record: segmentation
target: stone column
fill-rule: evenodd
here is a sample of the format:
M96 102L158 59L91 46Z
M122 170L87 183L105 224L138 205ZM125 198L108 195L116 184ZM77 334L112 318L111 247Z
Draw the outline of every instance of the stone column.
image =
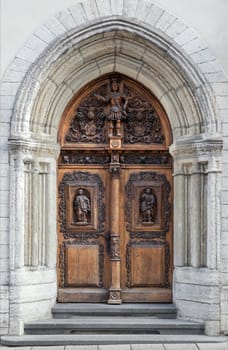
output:
M23 324L35 318L50 317L51 313L51 308L56 299L56 248L57 250L56 239L57 235L56 228L56 159L60 149L57 145L43 144L22 140L13 140L9 142L10 154L10 176L11 196L10 200L11 204L10 217L10 242L11 246L10 253L10 334L22 334L24 329ZM35 314L30 312L31 308L37 310Z

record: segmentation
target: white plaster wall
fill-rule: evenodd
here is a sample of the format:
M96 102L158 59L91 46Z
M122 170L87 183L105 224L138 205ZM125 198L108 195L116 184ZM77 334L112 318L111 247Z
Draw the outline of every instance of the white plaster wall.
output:
M222 65L228 77L228 23L227 19L228 13L228 0L155 0L153 2L159 5L170 13L182 19L186 24L195 29L198 33L200 38L203 39ZM1 73L3 73L14 57L17 51L21 48L28 38L31 33L37 28L47 19L51 16L73 4L80 2L79 0L40 0L38 1L24 0L17 1L13 0L1 0L2 30L1 28L2 44Z

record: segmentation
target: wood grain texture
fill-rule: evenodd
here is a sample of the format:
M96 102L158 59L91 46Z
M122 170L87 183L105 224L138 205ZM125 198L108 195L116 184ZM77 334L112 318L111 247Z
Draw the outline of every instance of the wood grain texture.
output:
M107 302L115 304L123 302L170 302L172 298L173 240L172 213L172 160L168 152L172 137L168 119L159 103L150 92L136 82L122 75L117 75L118 87L118 103L125 103L117 108L118 114L110 114L115 109L115 96L111 90L113 75L102 77L89 84L71 100L64 113L59 132L59 139L61 146L58 169L58 208L59 212L58 229L58 277L59 283L58 302ZM114 109L108 105L109 98L104 95L113 97ZM95 117L97 122L96 129L92 125ZM115 119L117 115L120 119L117 126ZM110 128L110 115L113 123ZM125 112L128 119L123 118ZM157 131L152 130L156 125ZM98 91L100 97L95 96Z

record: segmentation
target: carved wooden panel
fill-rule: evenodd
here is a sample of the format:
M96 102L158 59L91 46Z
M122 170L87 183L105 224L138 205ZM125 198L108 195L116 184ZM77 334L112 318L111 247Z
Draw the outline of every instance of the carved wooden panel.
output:
M164 174L160 174L153 172L132 173L126 186L126 193L127 197L126 202L126 219L128 223L128 230L133 231L153 231L155 230L168 231L169 227L170 211L169 194L170 196L170 185Z
M102 233L104 229L105 212L104 201L104 186L98 174L90 174L89 172L75 171L73 172L65 173L59 187L59 193L60 199L59 210L60 230L64 237L65 238L76 237L77 233L81 231L86 232L94 231Z
M127 284L128 288L135 287L167 287L169 284L168 280L169 266L169 251L168 244L163 241L151 240L138 240L136 241L131 241L127 246L127 255L126 259L127 275Z
M121 302L171 302L172 264L172 215L171 211L172 197L172 160L168 149L172 139L168 119L159 103L147 89L123 75L114 73L102 77L84 87L69 104L61 122L61 129L59 133L59 141L62 147L58 163L59 168L58 207L59 220L58 271L59 283L58 300L66 302L107 302L113 304Z
M61 276L62 276L61 285L63 287L102 287L103 285L104 257L104 247L96 242L79 241L75 240L73 241L64 242L61 247L61 267L63 270Z
M169 127L166 118L161 119L161 111L153 96L145 89L143 89L129 79L119 74L113 74L99 82L92 87L87 88L88 92L83 94L78 103L74 103L71 109L70 116L67 115L68 124L68 128L63 128L65 134L61 136L63 143L68 145L73 144L87 145L92 144L96 147L102 144L107 144L110 137L121 136L124 145L163 145L167 144L165 129Z

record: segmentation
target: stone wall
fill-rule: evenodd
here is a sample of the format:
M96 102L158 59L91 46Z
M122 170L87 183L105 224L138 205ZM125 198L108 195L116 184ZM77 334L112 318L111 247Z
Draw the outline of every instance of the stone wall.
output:
M153 92L164 107L169 117L174 138L171 150L174 160L174 253L175 257L174 286L174 299L179 311L179 317L205 321L207 334L217 334L228 329L228 295L226 233L228 215L227 204L226 168L228 164L227 131L226 116L228 109L228 84L220 66L205 44L201 42L196 33L175 17L147 0L97 0L77 4L51 18L38 29L19 52L4 75L1 93L4 97L1 112L1 219L1 234L0 239L2 280L1 278L1 333L7 332L20 334L23 330L23 322L31 319L48 317L56 296L56 169L55 165L59 149L57 140L58 128L65 107L74 94L87 83L103 74L115 71L125 74L143 84ZM221 154L223 140L225 145ZM31 312L36 306L36 313Z

